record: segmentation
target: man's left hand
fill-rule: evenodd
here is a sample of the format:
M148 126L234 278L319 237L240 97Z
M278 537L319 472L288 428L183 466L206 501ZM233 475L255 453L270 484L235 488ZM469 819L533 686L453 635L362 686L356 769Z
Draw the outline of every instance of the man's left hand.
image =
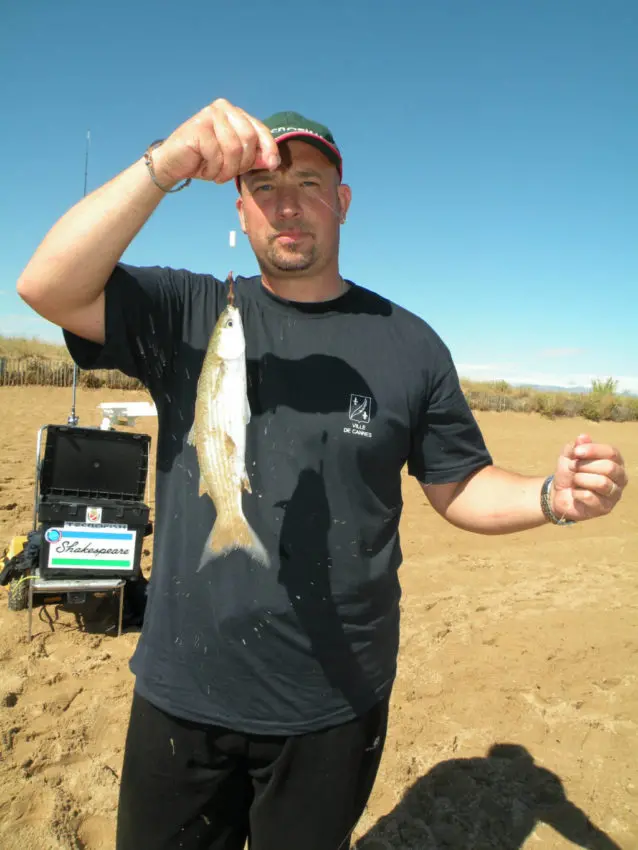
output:
M551 496L552 509L556 517L579 521L595 518L609 513L619 501L628 482L623 459L618 450L611 445L594 443L589 435L583 434L578 436L574 442L566 445L559 458L552 485Z

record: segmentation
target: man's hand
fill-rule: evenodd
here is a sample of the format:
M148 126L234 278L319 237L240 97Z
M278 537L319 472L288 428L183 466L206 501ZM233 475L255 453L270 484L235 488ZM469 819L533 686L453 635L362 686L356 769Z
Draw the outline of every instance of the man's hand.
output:
M551 492L552 509L556 517L579 521L595 518L609 513L619 501L628 482L623 459L617 449L609 445L593 443L590 435L582 434L573 442L564 447L558 461Z
M276 169L280 162L277 145L268 128L260 121L224 99L217 99L179 127L152 153L155 173L158 181L163 186L170 187L187 178L195 178L223 184L252 169Z

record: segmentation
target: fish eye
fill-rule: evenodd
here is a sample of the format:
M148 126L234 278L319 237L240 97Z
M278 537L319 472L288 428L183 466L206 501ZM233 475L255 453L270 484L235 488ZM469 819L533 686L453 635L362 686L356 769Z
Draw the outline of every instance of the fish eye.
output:
M226 324L226 328L227 326L228 328L233 326L233 320L231 319L229 319Z

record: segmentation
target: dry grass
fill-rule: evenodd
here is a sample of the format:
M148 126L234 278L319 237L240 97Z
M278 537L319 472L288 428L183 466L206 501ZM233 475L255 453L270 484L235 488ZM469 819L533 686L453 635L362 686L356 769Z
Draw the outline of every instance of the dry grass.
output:
M549 418L582 416L591 421L611 420L616 421L629 421L638 420L638 397L616 394L616 382L611 378L606 381L594 381L590 393L555 392L539 390L528 387L515 387L502 380L482 383L461 378L461 384L472 408L480 410L511 410L525 412L535 412Z
M0 335L0 356L15 359L43 359L66 360L71 361L71 358L65 346L47 342L35 338L9 337Z

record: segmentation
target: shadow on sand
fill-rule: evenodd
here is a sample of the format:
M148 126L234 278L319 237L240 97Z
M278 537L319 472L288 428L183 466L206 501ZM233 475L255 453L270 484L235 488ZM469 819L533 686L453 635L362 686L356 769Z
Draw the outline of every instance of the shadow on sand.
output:
M33 616L34 635L44 626L50 635L60 629L76 631L107 636L116 636L119 613L119 594L104 593L94 594L87 592L85 602L74 604L65 601L66 594L51 594L34 599ZM146 589L149 581L141 574L137 581L128 581L125 587L122 624L124 632L141 632L146 604ZM60 613L72 614L75 620L75 625L60 619Z
M539 822L546 823L576 846L593 850L624 850L591 822L584 812L568 800L560 779L548 770L535 764L533 757L523 746L512 744L494 744L485 758L457 759L441 762L409 789L393 811L381 818L373 828L356 843L354 850L479 850L521 850Z

